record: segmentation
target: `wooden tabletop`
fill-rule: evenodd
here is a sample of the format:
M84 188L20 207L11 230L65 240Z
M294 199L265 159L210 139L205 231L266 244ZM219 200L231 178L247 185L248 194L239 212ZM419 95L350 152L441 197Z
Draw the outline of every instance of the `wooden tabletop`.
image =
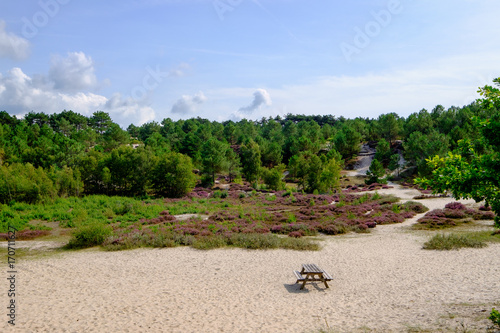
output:
M323 272L323 270L316 265L314 264L303 264L302 267L302 273L311 273L322 274Z

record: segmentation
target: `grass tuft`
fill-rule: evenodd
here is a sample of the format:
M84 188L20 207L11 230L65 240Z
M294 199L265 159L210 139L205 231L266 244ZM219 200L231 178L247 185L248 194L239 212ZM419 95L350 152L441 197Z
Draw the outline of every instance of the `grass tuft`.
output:
M473 234L449 234L447 235L443 234L439 234L434 236L428 241L424 244L423 249L432 250L457 250L461 248L482 248L487 246L487 242L484 240L474 236Z

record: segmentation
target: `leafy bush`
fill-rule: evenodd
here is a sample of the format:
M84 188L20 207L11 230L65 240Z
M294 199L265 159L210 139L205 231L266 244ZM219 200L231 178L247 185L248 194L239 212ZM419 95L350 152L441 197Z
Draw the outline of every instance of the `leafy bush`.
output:
M111 235L112 232L110 228L101 224L92 224L94 225L89 225L76 230L73 235L68 244L67 247L71 249L91 247L103 244L107 237Z
M497 328L500 328L500 312L494 308L493 308L488 319L489 319L492 321L493 325L497 326Z

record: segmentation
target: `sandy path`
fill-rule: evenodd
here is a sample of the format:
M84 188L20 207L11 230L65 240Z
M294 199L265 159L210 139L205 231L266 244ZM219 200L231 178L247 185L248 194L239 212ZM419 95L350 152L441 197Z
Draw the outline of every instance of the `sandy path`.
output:
M447 252L425 251L420 248L427 238L426 234L407 230L417 217L397 225L379 226L370 233L325 238L322 251L302 252L282 250L258 251L227 249L200 251L189 248L157 249L142 249L114 253L91 250L65 254L61 257L26 261L18 264L18 323L12 332L313 332L328 325L337 332L375 331L380 332L403 332L427 329L432 332L443 330L452 332L462 324L483 331L490 321L484 320L494 304L500 306L500 245L492 245L484 249L468 249ZM307 285L306 290L299 291L291 272L307 262L317 263L335 277L326 291L322 285ZM423 201L429 208L443 207L450 197ZM414 190L386 189L406 198L412 198Z

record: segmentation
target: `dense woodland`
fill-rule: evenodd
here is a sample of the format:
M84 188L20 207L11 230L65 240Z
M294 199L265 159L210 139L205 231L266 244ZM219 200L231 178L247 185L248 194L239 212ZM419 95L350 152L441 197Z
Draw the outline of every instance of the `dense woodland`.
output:
M153 121L139 126L131 125L125 130L112 121L108 113L97 111L90 118L69 110L54 114L30 112L22 119L15 118L5 111L0 112L0 202L7 204L11 202L38 202L62 196L80 196L94 194L133 196L155 196L180 197L191 191L198 184L210 187L219 176L230 182L246 180L253 184L264 184L275 190L284 189L283 172L288 171L287 179L296 182L300 189L308 193L327 193L336 189L341 170L359 151L361 143L370 142L378 149L372 172L381 176L380 168L397 169L399 157L395 151L402 151L408 166L412 166L413 173L424 177L432 172L425 160L436 155L444 156L449 152L459 149L460 140L469 139L477 152L485 152L488 148L480 139L479 127L474 125L474 118L486 120L498 112L495 107L485 108L476 102L466 106L445 108L439 105L430 111L423 109L404 118L394 113L384 114L375 119L362 118L348 119L331 115L323 116L290 115L253 121L248 120L219 122L198 118L174 121L168 118L159 123Z
M251 121L244 119L238 122L228 121L221 123L199 118L173 121L168 117L159 123L153 121L138 127L132 124L125 130L112 121L108 113L97 111L90 118L69 110L54 114L30 112L21 120L4 111L0 112L0 202L7 204L11 202L34 203L59 197L97 194L131 196L153 196L180 197L188 193L198 184L212 186L218 176L230 182L246 180L256 186L260 183L274 190L284 189L283 175L286 170L287 180L297 182L299 190L309 193L326 193L336 190L341 171L359 152L361 143L370 142L377 150L369 173L376 181L388 170L398 169L401 151L411 172L406 175L429 176L433 170L426 159L437 156L442 157L452 151L463 155L464 145L474 150L475 154L486 155L494 150L494 145L484 140L481 123L498 117L498 88L486 86L479 91L486 97L466 106L445 108L439 104L430 111L423 109L404 118L394 113L383 114L376 119L362 118L348 119L331 115L321 116L292 115Z

